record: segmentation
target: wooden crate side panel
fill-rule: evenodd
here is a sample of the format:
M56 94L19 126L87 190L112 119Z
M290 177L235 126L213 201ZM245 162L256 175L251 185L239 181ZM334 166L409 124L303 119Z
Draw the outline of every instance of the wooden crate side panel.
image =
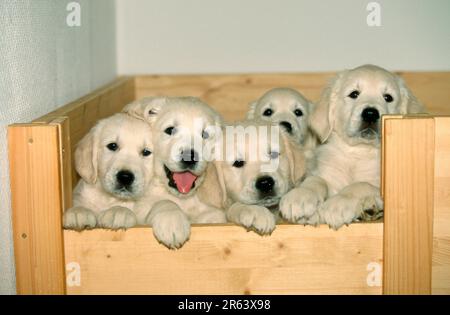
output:
M432 283L432 294L450 294L450 117L437 117L435 120L435 168L434 194L434 217L433 232Z
M434 163L434 118L408 118L402 119L384 119L384 169L383 167L385 213L384 218L384 274L383 289L385 294L431 294L431 272L433 205Z
M177 96L190 95L200 97L220 112L228 121L243 119L248 109L248 104L258 98L269 89L276 87L289 87L297 89L313 102L318 101L322 90L335 73L300 73L296 74L252 74L230 75L170 75L136 76L136 98L153 95L164 95ZM450 96L450 89L446 88L450 85L450 72L404 72L400 73L413 92L427 107L431 114L450 114L450 107L448 103Z
M65 253L68 266L68 294L92 294L96 293L127 294L285 294L305 293L320 294L341 293L345 294L356 293L380 294L382 274L382 223L373 223L369 224L355 224L335 232L324 225L318 228L295 225L279 225L270 237L262 237L234 225L196 226L192 228L191 239L180 250L170 251L158 243L153 237L151 228L135 228L125 231L114 232L103 230L95 230L81 232L65 231Z
M13 230L16 270L17 294L65 294L64 250L61 218L62 208L62 197L60 175L60 161L59 134L57 125L30 124L28 125L13 125L8 128L8 137L11 189L13 216Z

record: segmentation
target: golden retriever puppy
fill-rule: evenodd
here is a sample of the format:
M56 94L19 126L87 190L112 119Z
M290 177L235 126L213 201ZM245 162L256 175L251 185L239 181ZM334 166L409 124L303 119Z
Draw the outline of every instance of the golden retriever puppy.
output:
M223 137L222 146L223 150L222 159L217 159L215 164L219 181L223 196L222 201L227 213L228 220L263 235L271 233L275 228L278 204L282 196L288 192L303 176L305 169L305 164L303 152L298 144L293 141L286 133L281 131L279 126L264 122L246 121L227 126L223 130Z
M202 191L202 186L211 164L211 155L213 151L207 152L214 149L216 131L220 129L222 119L219 114L197 98L191 97L154 97L144 99L128 105L124 110L130 114L145 120L152 127L155 150L154 159L154 178L150 188L148 197L140 202L141 206L137 212L138 223L152 226L154 234L157 240L169 248L179 248L187 241L190 235L190 223L220 223L227 222L224 211L204 201ZM206 187L207 192L218 187Z
M282 216L292 222L308 223L312 224L325 223L335 229L357 220L373 220L382 216L383 204L379 191L380 179L380 156L381 116L385 114L402 114L423 112L423 107L406 86L402 79L389 71L373 65L364 65L338 74L324 91L316 108L311 117L311 124L323 143L316 151L316 166L312 171L312 176L308 177L299 187L294 189L285 196L280 205Z
M119 113L105 119L100 120L79 143L75 152L75 167L81 178L74 190L73 207L64 212L64 228L78 230L97 227L113 229L128 228L136 225L136 217L133 211L137 201L147 193L153 172L152 139L152 133L150 127L144 122L123 113Z
M259 119L279 124L297 143L304 145L311 141L312 134L309 128L309 119L310 115L313 110L313 104L297 91L290 88L273 88L265 93L257 100L249 104L250 108L247 114L247 120Z
M318 145L319 141L317 137L310 127L309 119L314 107L313 103L306 99L302 94L295 90L290 88L273 88L265 93L257 100L250 104L250 109L247 114L247 120L260 120L272 122L280 125L292 139L303 147L308 169L313 167L314 159L314 148Z

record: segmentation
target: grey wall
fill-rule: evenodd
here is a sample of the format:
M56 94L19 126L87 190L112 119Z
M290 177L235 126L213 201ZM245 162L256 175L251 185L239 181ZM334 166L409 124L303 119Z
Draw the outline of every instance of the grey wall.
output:
M377 0L381 7L381 27L368 27L366 21L368 0L191 0L187 1L171 0L117 0L118 46L118 73L164 73L241 72L328 71L351 67L365 63L375 63L393 70L450 70L450 0Z
M11 231L11 215L6 136L6 125L15 122L27 122L87 93L92 90L114 79L116 75L115 32L115 2L108 0L79 0L81 7L81 26L71 28L66 25L66 5L71 1L61 0L0 0L0 161L1 165L0 206L0 294L15 294L15 285L12 238Z

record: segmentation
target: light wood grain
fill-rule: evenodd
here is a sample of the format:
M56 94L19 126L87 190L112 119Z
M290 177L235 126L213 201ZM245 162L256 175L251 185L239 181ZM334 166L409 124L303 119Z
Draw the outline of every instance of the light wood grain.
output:
M248 108L248 104L258 98L271 88L283 86L297 89L312 101L317 101L322 90L335 73L294 73L290 74L239 74L233 75L170 75L136 76L136 98L153 95L166 95L175 96L190 95L200 97L223 114L224 118L230 121L244 118ZM450 114L450 105L448 101L450 97L450 72L404 72L400 74L414 93L426 106L430 113L437 114Z
M384 278L383 293L388 294L431 294L431 275L433 204L434 162L434 118L424 118L384 119L384 177L384 204L385 208L384 221Z
M48 125L30 124L28 125L13 125L8 128L8 135L10 170L11 191L13 214L13 229L16 271L17 294L65 294L64 263L64 255L61 214L62 210L62 196L60 176L59 134L57 125Z
M261 237L240 227L230 225L193 227L190 241L180 250L170 251L155 241L151 228L136 228L126 231L115 232L103 230L79 232L65 231L66 252L66 263L75 262L81 266L81 285L68 287L68 294L90 294L97 293L120 294L284 294L304 293L321 294L341 293L345 294L356 293L381 294L381 286L368 286L367 279L371 271L366 269L370 263L382 264L382 223L357 224L344 228L337 232L325 226L317 228L292 225L280 225L270 237ZM381 281L381 269L379 275Z
M435 120L435 168L434 191L433 249L432 266L432 294L450 294L450 117L437 117Z

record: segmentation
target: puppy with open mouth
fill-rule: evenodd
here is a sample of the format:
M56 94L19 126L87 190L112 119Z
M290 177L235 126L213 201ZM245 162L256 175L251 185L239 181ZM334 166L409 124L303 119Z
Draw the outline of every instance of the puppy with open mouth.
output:
M152 132L147 123L123 113L120 113L99 121L79 143L75 152L75 167L81 178L74 190L73 207L65 211L63 218L65 228L69 229L80 230L98 227L112 229L130 228L135 225L137 221L134 210L137 203L148 191L149 185L153 175L153 157Z
M340 72L324 91L318 104L311 117L311 124L323 143L316 151L316 166L302 184L283 198L280 209L283 217L292 222L313 224L324 223L335 229L358 220L375 220L383 216L383 203L379 192L380 180L380 158L381 116L385 114L402 114L423 112L423 107L406 86L400 77L382 68L372 65L364 65L351 70Z
M153 226L153 232L157 240L169 248L179 248L187 241L190 235L190 223L225 223L226 219L224 211L215 206L213 202L208 202L209 196L218 188L204 183L208 172L215 171L211 166L211 157L208 148L214 149L216 130L220 128L222 120L219 114L197 98L191 97L155 97L143 99L128 105L124 111L147 122L151 126L154 136L155 153L154 158L154 177L150 190L149 197L140 202L141 207L137 213L138 223Z
M269 234L274 230L278 215L278 205L280 198L299 182L305 171L305 164L303 152L298 144L293 141L288 135L277 126L266 122L246 121L223 127L223 138L222 145L224 158L216 160L215 164L221 189L223 206L227 211L228 220L263 235Z

